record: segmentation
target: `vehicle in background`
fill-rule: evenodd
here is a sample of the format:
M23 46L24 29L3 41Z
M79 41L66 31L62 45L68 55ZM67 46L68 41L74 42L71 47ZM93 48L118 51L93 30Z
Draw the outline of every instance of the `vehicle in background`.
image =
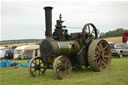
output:
M13 50L11 48L5 47L0 47L0 59L13 59Z
M128 56L128 43L119 43L113 44L115 43L111 44L113 43L109 44L111 49L112 56L118 56L119 57Z
M111 49L112 56L116 56L117 54L117 53L114 46L116 44L114 43L109 43L109 45Z
M123 43L127 43L128 41L128 32L123 32L122 35L122 41Z
M20 46L15 48L14 53L14 59L31 59L31 58L36 56L40 56L39 45L23 45L25 46Z

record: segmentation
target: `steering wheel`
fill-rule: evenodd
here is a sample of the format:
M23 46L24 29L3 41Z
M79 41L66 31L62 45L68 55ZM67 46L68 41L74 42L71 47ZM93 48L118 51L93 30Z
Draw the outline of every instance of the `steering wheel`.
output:
M98 31L95 26L95 25L91 23L86 23L88 24L85 24L82 30L82 40L83 40L85 45L88 45L92 39L97 39L98 36L97 31Z

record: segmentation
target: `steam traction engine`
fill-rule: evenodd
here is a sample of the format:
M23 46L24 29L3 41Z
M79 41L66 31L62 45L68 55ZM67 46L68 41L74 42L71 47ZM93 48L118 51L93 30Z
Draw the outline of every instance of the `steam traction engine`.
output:
M40 45L40 50L41 56L39 57L32 58L30 61L28 69L31 75L34 77L45 73L46 69L53 69L53 70L55 73L57 78L59 79L63 79L68 77L71 73L72 69L79 68L84 66L86 67L90 66L94 71L103 71L107 69L110 65L111 59L111 53L110 48L107 42L104 40L97 39L97 30L95 26L91 23L85 24L82 30L82 32L78 33L72 33L69 35L67 29L63 29L67 27L62 25L63 21L60 13L59 20L56 21L55 29L52 35L52 7L45 7L45 13L46 27L45 36L46 34L46 39L43 40Z

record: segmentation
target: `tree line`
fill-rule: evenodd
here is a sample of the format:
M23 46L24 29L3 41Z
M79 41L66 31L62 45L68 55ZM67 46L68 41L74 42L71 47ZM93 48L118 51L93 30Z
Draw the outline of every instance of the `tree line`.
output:
M105 33L106 32L101 32L99 36L99 38L103 38L112 37L117 37L122 36L123 31L124 32L128 32L128 30L122 28L118 28L118 29L111 31L109 31Z
M23 39L19 40L6 40L0 41L0 45L12 44L25 43L38 42L42 41L40 40L42 39Z

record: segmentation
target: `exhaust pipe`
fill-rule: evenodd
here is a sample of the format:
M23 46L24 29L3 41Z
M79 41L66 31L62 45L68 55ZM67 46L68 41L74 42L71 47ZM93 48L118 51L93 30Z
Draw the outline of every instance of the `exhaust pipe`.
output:
M52 38L52 8L54 7L46 6L48 7L44 7L45 11L45 21L46 29L45 34L46 38Z

